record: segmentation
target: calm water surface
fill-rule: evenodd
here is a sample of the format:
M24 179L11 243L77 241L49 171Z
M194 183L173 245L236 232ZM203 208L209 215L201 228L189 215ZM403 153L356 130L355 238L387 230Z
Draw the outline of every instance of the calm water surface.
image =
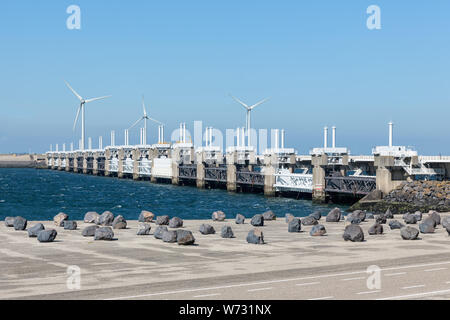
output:
M169 184L154 184L147 181L137 181L77 174L57 171L29 169L0 169L0 217L21 215L29 220L51 220L55 214L62 211L68 214L71 219L82 220L86 211L96 211L100 213L106 210L112 211L115 215L120 214L127 219L137 219L141 210L148 210L153 212L157 215L166 214L170 216L178 216L184 219L210 219L212 211L223 210L229 218L234 217L236 213L240 213L247 217L270 210L282 217L288 212L300 217L308 215L315 210L326 212L337 205L317 205L308 200L299 200L284 198L268 198L257 194L229 193L224 190L201 190L194 187L173 186ZM343 210L348 207L340 206Z

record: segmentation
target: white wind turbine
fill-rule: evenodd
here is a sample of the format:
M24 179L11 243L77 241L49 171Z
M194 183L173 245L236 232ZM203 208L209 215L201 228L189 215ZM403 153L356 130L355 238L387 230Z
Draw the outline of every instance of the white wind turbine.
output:
M271 98L267 98L256 103L256 104L249 106L240 100L236 98L230 94L231 97L245 108L247 112L246 115L246 129L248 137L248 146L251 146L251 131L250 133L251 125L251 112L254 108L263 103L269 100Z
M65 82L68 87L72 92L80 101L80 105L77 111L77 112L73 127L73 130L75 130L76 125L79 115L81 109L82 120L81 121L81 142L80 146L81 150L84 150L85 144L85 104L93 101L102 99L110 97L110 94L109 96L105 96L94 98L88 99L84 99L69 85L67 81L65 81Z
M150 120L160 124L162 125L164 124L159 121L149 117L147 114L144 101L144 96L142 96L142 100L143 116L138 119L128 130L132 129L135 126L141 121L144 120L144 136L143 141L145 145L146 143L147 139L147 120Z

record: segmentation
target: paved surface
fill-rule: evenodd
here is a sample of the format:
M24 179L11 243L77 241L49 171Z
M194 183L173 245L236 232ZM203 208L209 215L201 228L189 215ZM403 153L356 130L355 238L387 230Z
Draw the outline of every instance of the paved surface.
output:
M267 242L264 246L247 244L245 238L252 225L237 225L231 220L220 222L193 220L185 221L185 229L192 230L196 239L196 245L187 247L164 243L151 236L136 236L137 221L129 221L129 229L115 231L117 241L105 242L82 237L81 230L86 224L79 222L79 230L70 231L54 226L52 222L43 222L47 228L55 228L58 232L57 241L45 244L28 237L27 233L0 225L0 299L27 298L40 299L289 299L450 299L450 238L440 225L434 234L420 234L421 240L405 241L401 239L399 230L391 230L385 225L385 235L369 236L366 231L374 222L370 220L361 224L366 236L366 241L361 243L345 242L342 238L345 222L333 223L323 222L329 234L323 237L309 237L310 227L303 227L303 233L288 233L284 219L268 222L262 229ZM79 266L81 273L81 288L73 290L67 288L67 266ZM379 267L380 288L367 288L368 278L373 279L377 275L367 273L367 268L373 264ZM201 223L211 223L218 232L214 235L202 235L197 231ZM236 235L235 239L221 239L220 228L226 224L231 225ZM157 227L152 223L152 231Z

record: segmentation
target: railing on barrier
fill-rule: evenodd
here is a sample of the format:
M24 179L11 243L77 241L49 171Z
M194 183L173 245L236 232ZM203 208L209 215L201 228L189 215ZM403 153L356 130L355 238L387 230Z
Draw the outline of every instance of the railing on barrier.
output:
M356 195L365 195L376 189L376 177L369 177L325 177L325 191L329 192L348 193Z
M275 175L275 184L274 186L277 191L295 191L308 193L312 193L313 185L313 174L286 173L279 173Z
M263 186L264 184L264 174L260 172L241 171L237 171L236 176L236 182L239 184L245 184L250 185Z
M145 158L145 159L140 160L138 164L139 174L142 176L151 176L151 161Z
M125 173L132 174L133 172L134 160L130 158L126 158L124 162L123 160L122 169L124 174Z
M197 166L195 165L180 165L179 168L179 178L186 179L196 179L197 177Z
M205 181L223 182L227 182L227 168L225 167L205 167Z
M118 166L119 162L118 159L114 158L109 162L109 171L112 172L118 172Z

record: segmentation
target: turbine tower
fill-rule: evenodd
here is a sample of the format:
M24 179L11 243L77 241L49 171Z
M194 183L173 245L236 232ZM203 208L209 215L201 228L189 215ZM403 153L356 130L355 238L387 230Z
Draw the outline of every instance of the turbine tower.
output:
M67 86L72 92L80 101L80 105L77 111L77 112L73 127L74 131L78 120L78 119L80 111L81 109L81 118L82 116L81 124L82 128L81 129L81 138L80 149L83 150L85 149L85 104L96 100L104 99L110 97L110 95L108 96L104 96L95 98L87 99L82 98L69 84L66 80L65 82Z
M142 96L142 100L143 116L138 119L128 130L132 129L135 126L141 121L144 120L144 133L143 144L146 145L147 139L147 120L150 120L160 124L162 125L164 124L159 121L149 117L147 114L144 101L144 96Z
M246 127L248 138L248 146L251 146L251 131L250 133L251 125L251 112L254 108L263 103L269 100L271 98L267 98L256 103L256 104L249 106L240 100L236 98L230 94L231 97L237 102L243 106L246 110L247 111L246 116Z

